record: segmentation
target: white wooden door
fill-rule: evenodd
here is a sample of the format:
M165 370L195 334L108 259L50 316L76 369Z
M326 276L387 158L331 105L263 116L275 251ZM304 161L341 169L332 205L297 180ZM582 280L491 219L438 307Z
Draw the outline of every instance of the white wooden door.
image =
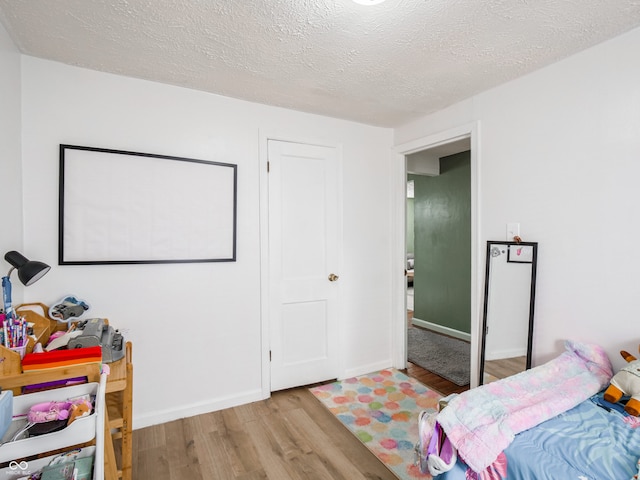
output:
M269 307L271 370L271 390L274 391L336 378L338 366L338 311L337 298L339 283L338 261L339 257L338 228L338 154L336 148L280 141L268 140L269 238Z

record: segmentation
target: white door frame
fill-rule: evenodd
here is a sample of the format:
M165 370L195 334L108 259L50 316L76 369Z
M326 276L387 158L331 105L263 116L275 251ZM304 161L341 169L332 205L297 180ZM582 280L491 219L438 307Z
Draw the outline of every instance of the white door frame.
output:
M393 200L391 221L393 234L392 245L393 256L392 261L392 318L396 320L392 328L393 363L396 368L405 368L407 359L406 298L406 279L403 273L406 265L406 155L443 145L466 138L470 138L471 152L470 159L471 181L471 298L471 366L470 387L476 387L479 382L479 369L481 314L480 302L483 270L479 264L482 257L479 241L479 214L480 210L479 181L479 121L468 124L414 140L394 147L392 157L391 191Z
M260 130L259 135L259 197L260 237L260 295L261 339L261 395L263 399L269 398L271 393L270 348L269 293L270 289L269 278L269 233L268 174L267 169L269 140L274 140L335 148L337 153L338 197L337 237L340 245L342 244L343 232L343 186L342 167L343 149L341 143L298 136ZM338 295L338 368L338 372L344 372L344 366L342 322L340 320L342 310L342 303L339 293ZM341 272L344 264L342 247L340 247L337 270Z

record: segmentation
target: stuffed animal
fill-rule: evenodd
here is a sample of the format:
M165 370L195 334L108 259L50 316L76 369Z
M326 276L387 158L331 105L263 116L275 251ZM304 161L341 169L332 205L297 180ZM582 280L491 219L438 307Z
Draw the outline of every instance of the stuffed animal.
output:
M70 425L73 421L77 419L91 414L92 407L91 403L87 401L81 401L76 403L72 404L70 411L69 419L67 425Z
M629 363L624 367L612 378L609 386L604 393L604 399L609 402L614 403L618 402L624 394L630 395L631 399L627 403L624 410L631 415L636 416L640 416L640 361L636 357L625 351L620 351L622 357Z

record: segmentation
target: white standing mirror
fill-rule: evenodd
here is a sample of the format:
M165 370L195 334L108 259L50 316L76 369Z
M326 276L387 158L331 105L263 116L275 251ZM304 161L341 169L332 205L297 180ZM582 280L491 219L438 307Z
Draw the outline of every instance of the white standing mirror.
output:
M521 372L531 367L536 277L537 242L511 242L487 241L486 268L480 367L480 385Z

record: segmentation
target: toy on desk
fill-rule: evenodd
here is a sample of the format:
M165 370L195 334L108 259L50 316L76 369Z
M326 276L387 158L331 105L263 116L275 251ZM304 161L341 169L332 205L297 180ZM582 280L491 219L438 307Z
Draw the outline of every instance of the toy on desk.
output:
M73 328L66 331L61 331L55 332L50 336L49 341L45 349L47 352L62 348L66 348L70 340L82 334L82 331Z
M60 301L49 309L49 316L53 319L62 322L68 322L74 318L78 318L91 307L84 301L74 296L70 295L65 297Z
M104 320L99 318L95 318L79 322L76 329L82 333L69 340L67 347L69 349L82 348L96 346L101 346L102 350L102 361L107 364L124 358L125 352L123 336L111 326L106 324Z

